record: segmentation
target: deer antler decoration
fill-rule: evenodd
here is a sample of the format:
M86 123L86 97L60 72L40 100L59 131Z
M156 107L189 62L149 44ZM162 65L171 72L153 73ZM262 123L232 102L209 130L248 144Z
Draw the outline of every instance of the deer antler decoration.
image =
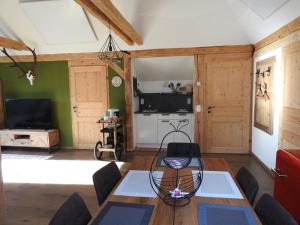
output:
M23 73L20 77L19 75L20 78L25 76L29 81L31 86L33 86L36 75L35 74L35 69L37 62L37 57L35 51L35 49L31 49L30 47L27 47L29 51L31 51L34 60L32 65L30 69L29 70L25 70L18 62L16 62L12 56L10 56L6 50L6 48L0 49L8 58L10 58L13 63L13 66L19 68L22 72Z

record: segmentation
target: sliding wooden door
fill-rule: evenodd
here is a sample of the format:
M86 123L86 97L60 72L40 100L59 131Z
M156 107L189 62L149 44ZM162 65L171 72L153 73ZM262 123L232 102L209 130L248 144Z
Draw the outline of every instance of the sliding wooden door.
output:
M70 67L70 86L72 114L73 147L78 148L92 148L101 137L99 128L99 124L96 123L99 118L108 108L108 81L107 66L74 66Z
M252 64L252 55L232 54L234 55L209 55L204 57L204 108L204 135L205 147L204 151L210 153L249 153L251 110Z

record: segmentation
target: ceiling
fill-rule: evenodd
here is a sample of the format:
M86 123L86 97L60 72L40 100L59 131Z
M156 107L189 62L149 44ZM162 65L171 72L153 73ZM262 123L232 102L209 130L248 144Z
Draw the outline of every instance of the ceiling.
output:
M122 49L134 50L139 49L168 48L212 46L246 44L253 44L270 34L300 15L300 0L294 0L178 0L112 0L113 3L125 17L142 36L144 44L140 46L129 46L117 37L116 39ZM32 48L36 48L38 54L70 53L85 52L97 52L108 35L108 30L97 19L85 12L72 0L42 0L37 2L32 0L14 0L0 0L0 35L23 41ZM43 7L43 4L48 4L52 7ZM17 54L28 54L23 52L13 52Z

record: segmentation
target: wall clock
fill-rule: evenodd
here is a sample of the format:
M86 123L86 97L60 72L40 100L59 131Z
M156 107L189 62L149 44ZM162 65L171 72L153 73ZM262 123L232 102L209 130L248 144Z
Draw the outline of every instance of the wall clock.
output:
M122 81L121 77L117 76L115 76L111 79L113 80L111 81L113 86L116 87L120 87L122 83Z

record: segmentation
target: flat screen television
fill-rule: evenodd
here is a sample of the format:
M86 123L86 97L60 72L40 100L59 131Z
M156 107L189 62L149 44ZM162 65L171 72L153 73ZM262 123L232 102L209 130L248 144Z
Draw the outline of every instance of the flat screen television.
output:
M5 124L7 129L48 129L52 128L51 117L51 103L50 99L5 99L5 107L6 111L5 118Z

